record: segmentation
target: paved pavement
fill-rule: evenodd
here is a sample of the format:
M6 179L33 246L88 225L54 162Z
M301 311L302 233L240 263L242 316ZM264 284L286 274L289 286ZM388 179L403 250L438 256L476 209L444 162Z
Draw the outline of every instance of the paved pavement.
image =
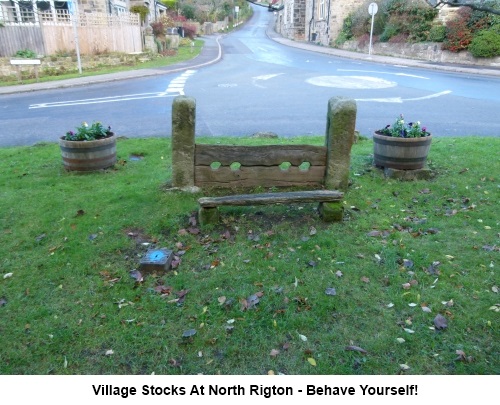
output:
M202 37L205 43L200 54L191 60L162 68L150 69L140 69L122 72L48 82L16 85L0 87L0 94L9 94L70 87L121 80L159 75L191 69L195 69L218 62L222 57L222 51L220 43L224 35L211 35ZM346 51L317 45L305 42L299 42L287 39L276 33L271 27L266 32L269 38L281 44L313 52L327 54L344 58L362 60L384 64L399 65L469 74L493 76L500 77L500 68L444 63L436 63L418 60L377 55L369 55L361 53Z

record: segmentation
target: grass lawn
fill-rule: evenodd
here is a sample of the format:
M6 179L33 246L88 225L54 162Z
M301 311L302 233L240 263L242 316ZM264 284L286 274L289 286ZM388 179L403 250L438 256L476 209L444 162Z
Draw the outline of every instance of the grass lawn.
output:
M39 74L39 82L57 81L67 79L82 77L93 76L132 70L143 69L154 69L168 66L195 58L201 51L204 41L196 38L194 47L188 46L179 46L176 55L172 56L159 56L153 59L138 64L130 65L106 66L100 66L94 69L88 68L82 68L82 74L79 74L75 66L76 71L55 76L51 75L45 75L42 69ZM18 85L19 83L15 76L5 77L0 82L0 86ZM38 81L34 78L29 79L23 79L23 84L34 83Z
M318 219L315 205L221 208L221 225L201 230L196 221L197 198L203 195L168 191L171 169L169 138L122 139L117 143L119 162L113 169L84 175L64 172L58 145L48 144L0 149L0 337L0 374L199 374L375 375L379 374L496 375L500 373L499 251L500 138L434 138L428 166L436 172L434 180L401 182L384 178L381 172L372 166L372 140L362 140L353 147L350 189L346 195L345 221L328 225ZM149 274L140 279L135 272L145 252L154 246L175 251L174 269L165 274ZM210 138L202 141L247 144L281 143L323 143L322 136L280 140ZM433 322L437 315L444 317L447 327L439 330Z

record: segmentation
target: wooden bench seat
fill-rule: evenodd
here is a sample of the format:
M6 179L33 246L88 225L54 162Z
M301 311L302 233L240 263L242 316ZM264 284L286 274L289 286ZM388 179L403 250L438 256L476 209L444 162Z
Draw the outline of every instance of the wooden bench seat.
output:
M325 221L329 222L341 220L342 215L342 211L339 207L345 193L334 190L314 190L312 191L297 191L273 193L245 194L216 197L203 197L198 200L200 206L199 213L199 219L201 224L213 224L218 222L219 216L218 206L245 206L300 203L312 203L316 202L320 203L319 207L319 211ZM331 204L336 204L332 208Z
M344 194L341 192L333 190L316 190L312 191L302 191L290 192L268 193L232 195L218 197L203 197L198 200L199 205L203 208L214 208L220 206L238 206L261 205L288 203L304 203L341 201Z

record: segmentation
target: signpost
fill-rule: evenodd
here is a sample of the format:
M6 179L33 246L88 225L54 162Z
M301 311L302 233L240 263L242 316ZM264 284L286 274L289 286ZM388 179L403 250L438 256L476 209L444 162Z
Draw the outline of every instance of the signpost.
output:
M76 17L75 12L75 3L71 0L67 0L68 10L71 16L71 19L73 27L75 45L77 56L78 68L80 76L82 74L81 59L80 57L79 42Z
M239 21L238 22L239 7L240 6L235 6L236 21L236 25L238 25Z
M374 17L378 10L378 5L375 3L370 3L368 9L369 14L372 16L371 21L370 39L369 48L369 56L371 56L372 48L373 27L374 25Z

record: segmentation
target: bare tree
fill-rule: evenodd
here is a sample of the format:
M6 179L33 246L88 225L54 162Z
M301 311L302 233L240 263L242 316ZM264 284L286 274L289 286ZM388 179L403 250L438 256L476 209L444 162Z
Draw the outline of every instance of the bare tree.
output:
M465 6L469 7L473 10L482 11L498 15L500 15L500 8L495 8L491 7L491 1L475 0L425 0L429 5L435 8L441 5L446 5L450 7L461 7Z

